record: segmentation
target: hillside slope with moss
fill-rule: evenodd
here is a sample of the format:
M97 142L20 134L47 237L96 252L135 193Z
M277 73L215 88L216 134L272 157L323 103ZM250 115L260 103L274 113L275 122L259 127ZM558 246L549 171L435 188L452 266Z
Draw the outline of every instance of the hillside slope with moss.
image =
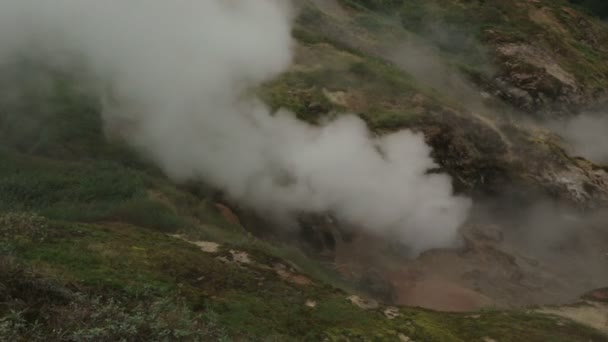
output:
M502 341L590 340L601 341L606 338L591 328L551 314L522 311L487 311L469 314L441 313L419 309L390 307L351 297L356 291L325 266L295 249L258 240L247 233L213 204L212 199L192 189L178 189L163 178L114 161L60 160L22 153L5 147L0 153L1 163L2 213L0 217L0 314L0 339L8 341L114 341L118 340L247 341L325 340L330 341L402 341L408 338L420 341L482 341L497 337Z
M524 188L539 186L550 192L559 192L575 202L605 201L606 188L601 185L606 179L606 172L577 163L562 150L568 148L547 130L524 122L541 117L558 118L572 116L585 109L601 105L605 99L608 79L606 41L608 34L606 24L569 6L568 2L541 1L493 2L432 1L416 2L362 2L345 0L316 5L304 5L294 33L300 42L297 60L293 70L271 85L269 100L277 107L282 106L292 109L302 118L315 121L327 114L348 112L359 114L378 133L406 128L424 132L428 143L433 146L436 159L457 181L457 188L476 193L506 193L505 184L524 182ZM559 182L562 177L586 179L594 190L575 193Z
M471 312L451 313L396 305L383 289L340 271L335 243L324 253L309 246L319 241L314 232L301 242L287 241L267 227L268 222L220 195L216 190L200 183L175 184L121 141L107 139L100 114L101 106L76 75L50 70L34 62L25 61L0 71L0 341L17 341L555 341L608 341L601 319L608 311L601 291L570 306L491 308ZM526 121L531 117L575 116L577 110L602 104L608 84L608 26L583 9L566 1L433 1L321 0L301 2L293 34L297 41L295 62L290 70L258 90L260 95L273 109L286 108L296 113L299 118L316 124L346 113L358 114L377 135L408 128L424 134L441 169L453 177L456 190L474 198L505 197L525 203L535 196L549 196L582 209L604 205L608 199L608 173L604 167L570 154L562 141L551 132ZM453 253L492 260L494 268L513 267L517 259L487 243L472 239L467 250ZM443 70L449 79L415 71L426 68ZM417 63L416 53L423 51L433 56L428 64Z

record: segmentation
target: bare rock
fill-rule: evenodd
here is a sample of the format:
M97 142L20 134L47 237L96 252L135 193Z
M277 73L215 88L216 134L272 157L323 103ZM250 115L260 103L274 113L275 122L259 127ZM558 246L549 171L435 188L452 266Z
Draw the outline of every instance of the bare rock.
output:
M380 306L379 305L377 301L370 299L364 299L356 295L353 295L347 298L352 304L353 304L364 310L371 310L376 309Z

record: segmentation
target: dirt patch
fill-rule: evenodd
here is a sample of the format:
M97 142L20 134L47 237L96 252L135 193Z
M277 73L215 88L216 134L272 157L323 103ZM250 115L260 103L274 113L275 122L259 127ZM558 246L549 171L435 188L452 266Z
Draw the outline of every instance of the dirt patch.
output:
M345 91L338 91L332 92L326 89L323 89L323 93L326 98L331 102L334 104L344 107L348 107L348 97Z
M248 253L243 251L240 251L230 250L230 254L232 255L232 260L237 263L242 264L250 264L251 260Z
M302 275L291 272L285 265L281 264L275 264L273 268L279 277L284 280L291 283L298 285L309 285L313 283L309 278Z
M438 278L431 278L416 282L412 287L399 293L398 303L404 305L418 307L422 307L435 310L455 312L465 312L477 310L488 306L493 303L491 299L482 294L454 283Z
M183 235L177 234L173 234L168 236L182 240L191 244L198 246L203 252L210 253L215 253L219 252L219 249L221 245L217 243L209 241L193 241L189 240L185 237Z
M599 288L605 285L608 274L606 270L606 238L602 224L579 230L579 237L574 241L563 243L554 248L534 246L527 234L522 238L516 224L504 222L500 224L488 223L481 217L487 213L485 208L479 208L479 217L461 229L464 244L461 248L430 250L414 258L407 255L407 246L398 245L363 233L337 239L333 262L336 270L344 277L356 285L368 296L395 305L415 306L442 311L477 311L485 307L518 308L535 306L571 304L591 288ZM594 296L600 300L608 295L600 291Z
M395 319L401 315L399 309L396 307L387 307L387 308L383 310L383 314L390 320L391 320Z
M225 220L233 225L242 226L241 222L238 216L228 207L222 204L218 203L215 204L215 205L217 209L218 209Z
M173 209L171 210L176 210L176 208L173 202L162 192L158 190L149 190L148 193L148 197L153 200L161 203L169 208Z
M544 7L542 8L529 11L529 16L532 21L540 25L555 31L563 35L569 35L569 31L562 25L549 8Z
M371 310L376 309L380 306L379 305L375 300L362 298L356 295L352 295L347 298L348 301L360 308L366 310Z
M307 300L305 304L305 306L311 308L315 308L317 306L317 302L313 300Z
M220 245L216 243L207 241L198 241L196 242L192 242L196 245L201 248L202 251L209 253L217 253L219 250Z
M224 263L232 263L237 265L242 266L246 265L251 266L267 269L267 267L265 267L252 261L248 253L243 251L230 250L228 254L221 255L215 258Z
M590 326L604 333L608 333L608 305L599 303L594 303L587 302L577 305L555 308L545 308L537 311L542 313L551 314L570 319L584 325Z
M398 336L399 337L399 341L402 342L413 342L413 340L407 336L403 334L400 333Z
M539 69L544 70L548 74L552 76L560 82L573 88L577 88L576 80L574 76L566 71L549 55L543 51L535 47L524 44L509 43L501 46L497 49L499 53L507 57L516 58Z

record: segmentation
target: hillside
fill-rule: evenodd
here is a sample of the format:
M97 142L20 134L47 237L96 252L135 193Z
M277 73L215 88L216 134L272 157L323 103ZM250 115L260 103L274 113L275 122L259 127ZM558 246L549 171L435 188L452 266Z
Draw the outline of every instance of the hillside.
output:
M187 177L189 170L167 167L157 155L132 140L134 121L108 120L107 103L120 100L98 97L98 86L81 66L66 68L35 57L23 56L0 63L0 341L555 341L608 341L608 257L607 205L608 201L608 161L589 157L557 127L588 113L605 113L608 96L608 25L601 2L540 0L494 1L423 0L298 0L292 29L294 60L286 70L245 94L258 96L275 112L291 110L299 121L309 123L304 133L353 114L363 120L374 138L409 129L426 144L435 167L422 175L449 175L455 194L472 201L468 218L458 229L458 245L417 251L416 247L321 207L298 213L294 228L270 214L273 208L255 206L265 198L235 196L230 187L217 187L211 167L197 177ZM252 157L236 153L216 159L234 168L221 170L230 176L244 166L235 159ZM346 167L330 164L337 180L357 171ZM349 193L345 197L374 197L373 188ZM179 140L188 133L179 125L169 138ZM392 213L384 201L372 207L380 213ZM187 164L170 148L170 161ZM290 174L275 176L289 185ZM296 134L276 143L298 140ZM377 178L377 187L390 180ZM422 193L413 202L426 200Z

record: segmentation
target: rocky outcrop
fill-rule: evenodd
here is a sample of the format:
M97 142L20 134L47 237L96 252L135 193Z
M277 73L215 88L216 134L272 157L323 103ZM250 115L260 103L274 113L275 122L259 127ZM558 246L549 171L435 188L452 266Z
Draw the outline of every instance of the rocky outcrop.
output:
M608 31L605 24L571 7L554 5L544 1L535 1L517 5L526 9L528 17L517 18L524 21L530 29L526 36L505 37L503 31L490 29L485 32L485 40L498 72L488 83L494 94L519 109L541 118L574 115L582 109L595 104L607 95L608 69L606 43L608 39Z
M502 71L494 78L495 95L521 110L538 115L550 116L574 112L590 101L577 81L574 75L564 70L550 54L540 48L523 43L508 43L497 46L496 51Z

